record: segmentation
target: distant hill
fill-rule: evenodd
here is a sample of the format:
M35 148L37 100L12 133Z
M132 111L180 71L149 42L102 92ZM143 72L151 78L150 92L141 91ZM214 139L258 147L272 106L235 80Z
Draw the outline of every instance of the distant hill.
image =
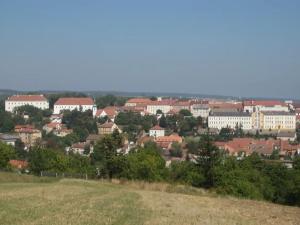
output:
M284 100L294 100L298 101L298 99L275 98L257 97L250 96L248 97L243 97L231 96L221 95L203 94L183 93L161 92L134 92L112 91L82 91L66 90L62 91L50 90L45 90L27 91L23 91L0 89L0 95L4 95L7 96L15 94L25 94L29 93L34 94L34 93L43 94L48 94L72 92L78 92L88 94L86 95L97 97L97 96L108 95L108 94L120 96L135 97L137 96L142 97L160 96L165 97L188 98L196 98L215 99L232 100L255 99L268 99L273 100L271 99Z

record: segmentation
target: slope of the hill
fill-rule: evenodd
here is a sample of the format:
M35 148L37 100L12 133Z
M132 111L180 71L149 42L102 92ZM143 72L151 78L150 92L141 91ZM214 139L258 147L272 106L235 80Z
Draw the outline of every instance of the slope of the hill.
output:
M52 182L45 181L40 182L34 177L30 183L30 177L24 178L13 178L6 182L4 181L3 174L0 173L0 202L0 224L12 224L16 225L20 224L24 225L31 224L47 224L51 225L66 224L87 224L91 225L96 224L123 224L134 225L147 224L151 225L160 224L164 225L169 224L175 225L190 224L248 224L262 224L266 225L271 224L300 224L300 208L285 206L262 202L221 197L216 197L205 194L191 195L176 193L170 193L163 191L153 191L146 187L141 188L133 187L135 185L121 185L104 182L73 180L63 180Z

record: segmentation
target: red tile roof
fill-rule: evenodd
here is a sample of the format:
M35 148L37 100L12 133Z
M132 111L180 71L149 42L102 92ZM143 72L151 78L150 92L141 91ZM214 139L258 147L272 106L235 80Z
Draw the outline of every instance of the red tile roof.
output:
M10 160L9 162L12 167L20 169L24 169L28 167L28 162L24 160Z
M108 115L107 116L111 118L117 115L117 108L113 106L108 106L103 109L101 109L97 110L96 116L98 117L100 116L102 112L104 112Z
M159 126L160 125L156 125L149 130L165 130L165 129Z
M212 108L218 109L216 108L223 109L241 109L239 110L243 109L243 107L242 103L229 103L225 102L221 103L217 102L219 103L209 103L209 107Z
M182 137L181 137L177 134L173 134L169 136L161 136L156 138L156 142L182 142Z
M84 97L74 98L75 97L69 98L70 97L66 98L59 98L55 103L55 105L94 105L94 101L93 99L88 97Z
M259 105L264 106L269 106L269 107L277 105L283 106L287 106L287 104L281 101L273 100L246 100L248 101L244 101L244 106L255 106Z
M150 102L152 102L152 100L148 98L134 98L130 99L126 102L129 103L142 104L146 104Z
M11 101L47 101L47 99L42 95L15 95L10 97L6 100Z
M101 125L98 126L101 128L111 128L115 125L114 124L113 122L107 122Z

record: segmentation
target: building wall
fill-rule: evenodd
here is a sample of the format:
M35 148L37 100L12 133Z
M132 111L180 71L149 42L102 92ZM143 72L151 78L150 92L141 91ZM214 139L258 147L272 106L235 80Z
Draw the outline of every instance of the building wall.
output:
M49 102L47 101L12 101L6 100L5 103L5 110L9 112L13 112L15 108L22 106L28 105L33 106L40 109L45 110L45 109L49 109Z
M262 112L261 115L261 129L281 130L295 130L296 128L296 116L294 115L264 115Z
M220 130L220 129L228 127L234 129L238 123L239 126L241 123L243 131L244 130L248 130L252 129L252 120L251 116L235 116L237 117L231 116L209 116L208 119L208 127L211 128L216 128Z
M149 132L149 136L158 137L165 136L165 130L150 130Z
M147 111L151 114L156 114L157 110L161 110L164 114L170 111L173 107L170 105L147 105Z
M265 106L257 105L255 106L244 106L244 112L248 112L250 113L264 111L282 111L289 112L289 110L288 106L274 105L276 106Z
M72 111L76 109L79 111L80 110L85 111L89 110L93 110L93 105L54 105L54 112L52 113L56 114L60 114L63 111L68 110Z
M193 116L195 117L199 117L199 116L203 118L207 118L209 116L210 108L206 108L200 107L196 105L192 105L191 108L191 110L190 110Z

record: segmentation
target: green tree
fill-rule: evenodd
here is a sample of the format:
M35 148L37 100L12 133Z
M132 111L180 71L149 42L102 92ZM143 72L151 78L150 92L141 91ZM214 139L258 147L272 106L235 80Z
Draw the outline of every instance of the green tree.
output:
M15 152L12 146L4 144L5 143L0 142L0 169L4 169L9 168L9 160L13 158L15 156Z

